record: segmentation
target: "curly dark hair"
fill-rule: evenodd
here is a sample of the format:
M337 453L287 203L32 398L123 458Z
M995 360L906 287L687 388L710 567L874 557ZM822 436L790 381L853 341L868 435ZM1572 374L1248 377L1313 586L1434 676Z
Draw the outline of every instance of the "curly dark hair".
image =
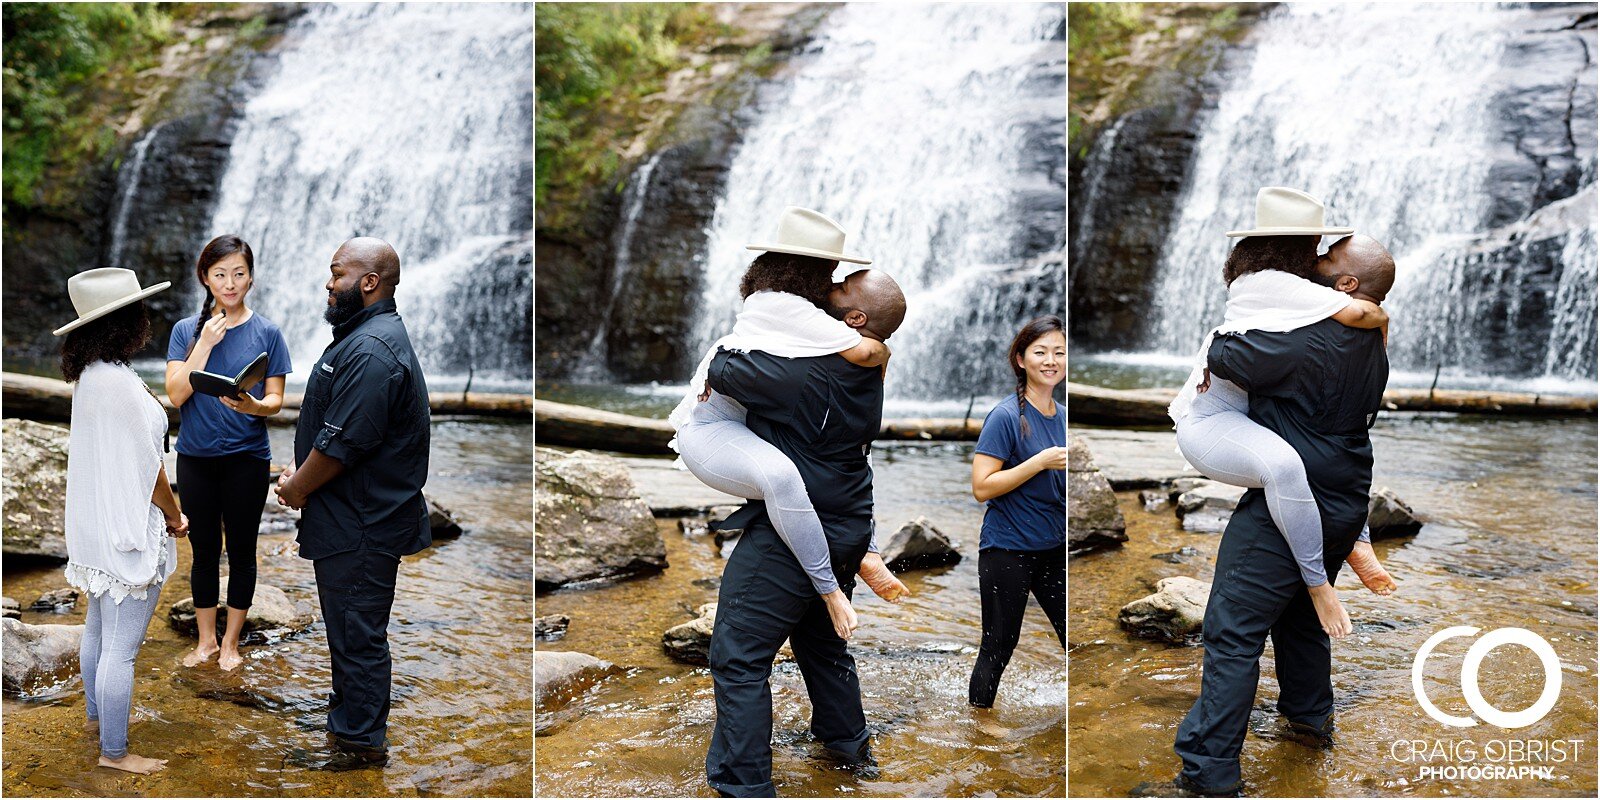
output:
M742 299L758 291L770 291L785 292L802 297L824 311L829 309L827 299L832 287L832 274L838 262L834 260L776 252L764 252L753 261L742 277L739 288Z
M98 360L127 365L150 342L152 331L144 303L141 299L67 333L61 345L60 365L65 381L76 382L87 367Z
M1228 286L1241 275L1272 269L1283 271L1310 280L1316 280L1317 247L1321 237L1313 235L1295 235L1291 236L1253 236L1242 238L1229 254L1225 264L1223 276Z

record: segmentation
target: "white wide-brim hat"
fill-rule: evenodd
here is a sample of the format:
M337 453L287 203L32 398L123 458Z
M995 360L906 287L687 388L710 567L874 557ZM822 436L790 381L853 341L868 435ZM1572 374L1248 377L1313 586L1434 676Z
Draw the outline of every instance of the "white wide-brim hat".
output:
M79 318L52 332L56 336L60 336L123 307L169 288L172 282L167 281L148 287L141 287L135 272L120 268L97 268L76 274L68 279L68 292Z
M1256 200L1256 226L1248 230L1227 231L1227 237L1309 235L1346 235L1354 232L1354 228L1344 227L1330 227L1325 224L1323 203L1311 195L1298 190L1282 187L1264 187L1259 190Z
M871 264L870 259L844 254L845 230L835 222L817 211L795 206L787 206L779 220L775 240L771 243L747 245L747 249L763 251L785 253L860 264Z

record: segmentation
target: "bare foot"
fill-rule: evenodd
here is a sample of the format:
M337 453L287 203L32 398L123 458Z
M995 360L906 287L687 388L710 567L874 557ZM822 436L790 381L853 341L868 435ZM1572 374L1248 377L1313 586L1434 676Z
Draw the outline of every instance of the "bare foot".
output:
M999 739L1005 739L1012 733L1011 729L999 723L997 712L991 708L973 708L971 710L976 720L976 725L979 731L989 736Z
M1347 562L1364 585L1372 592L1381 596L1388 596L1397 590L1398 585L1382 565L1370 543L1358 541L1355 547L1347 558Z
M1310 588L1309 592L1320 622L1325 632L1331 637L1337 639L1347 636L1352 631L1352 624L1347 613L1338 599L1337 592L1331 583L1325 583L1319 586Z
M219 647L214 643L209 645L201 644L196 646L196 648L184 656L182 662L185 667L193 667L210 660L211 657L219 653Z
M871 590L881 598L892 603L898 603L905 597L911 594L910 590L902 583L884 563L877 553L869 553L863 559L857 572Z
M162 770L167 763L167 759L157 759L147 758L130 753L121 758L113 760L104 756L99 756L98 765L137 774L150 774Z
M218 663L221 668L226 671L230 671L238 667L242 662L242 657L236 649L221 652Z

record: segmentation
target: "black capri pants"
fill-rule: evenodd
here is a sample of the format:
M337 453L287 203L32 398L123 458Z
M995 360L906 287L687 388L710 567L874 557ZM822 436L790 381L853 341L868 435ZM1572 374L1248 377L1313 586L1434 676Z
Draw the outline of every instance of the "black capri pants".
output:
M1048 550L1038 551L1013 550L995 547L981 549L979 556L979 573L982 610L982 635L980 649L969 683L969 704L980 707L992 707L1000 679L1019 640L1023 617L1030 591L1039 602L1064 647L1065 617L1065 576L1066 556L1065 545Z
M270 461L244 453L212 457L190 456L179 453L177 457L178 490L183 510L190 522L189 540L193 556L190 576L195 608L216 608L219 598L219 569L225 534L229 568L227 607L246 610L252 604L256 581L256 544L268 488Z

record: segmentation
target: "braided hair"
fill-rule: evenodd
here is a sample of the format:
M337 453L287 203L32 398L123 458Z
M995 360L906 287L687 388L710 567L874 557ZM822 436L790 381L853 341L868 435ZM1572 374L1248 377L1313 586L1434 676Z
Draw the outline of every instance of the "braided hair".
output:
M1008 353L1008 360L1016 378L1016 393L1021 431L1024 437L1028 435L1028 423L1024 407L1026 403L1027 372L1020 362L1027 348L1044 336L1056 332L1065 335L1063 319L1056 315L1046 315L1032 319L1023 326L1011 343Z
M248 273L253 277L253 253L249 245L240 237L234 234L225 234L216 237L205 245L196 261L196 275L204 291L204 295L193 338L189 346L190 353L198 342L202 328L211 315L215 299L207 281L207 271L218 262L236 253L242 256Z

